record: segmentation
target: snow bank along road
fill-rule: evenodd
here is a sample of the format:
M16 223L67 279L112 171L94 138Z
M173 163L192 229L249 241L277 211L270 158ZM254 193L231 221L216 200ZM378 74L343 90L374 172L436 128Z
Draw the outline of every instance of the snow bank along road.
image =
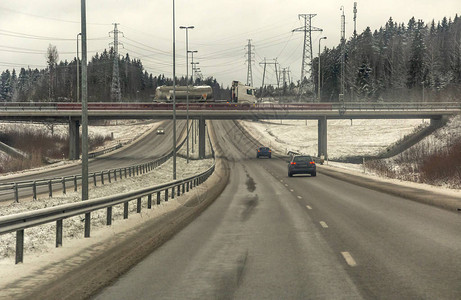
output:
M287 178L286 162L278 159L255 159L255 144L234 130L236 125L229 121L214 121L219 144L228 160L231 168L229 184L213 204L188 226L109 287L97 295L95 299L218 299L222 298L267 299L349 299L400 298L459 299L461 295L461 241L460 237L461 217L456 213L368 189L326 176L320 172L317 177L299 176Z

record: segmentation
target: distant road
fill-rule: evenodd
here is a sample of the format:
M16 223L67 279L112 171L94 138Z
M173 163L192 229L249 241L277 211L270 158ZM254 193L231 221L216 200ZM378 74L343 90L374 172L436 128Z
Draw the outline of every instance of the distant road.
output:
M165 121L164 125L165 131L165 135L157 135L155 130L151 132L139 140L122 148L114 153L91 159L89 163L89 173L110 169L124 167L151 161L168 153L172 150L173 146L172 138L173 126L173 121ZM77 164L64 167L47 169L42 172L20 176L13 178L0 179L0 183L43 179L50 178L57 178L66 176L81 175L81 164ZM185 125L184 121L178 121L177 133L179 137ZM32 195L32 190L28 193L21 190L19 195L22 197ZM7 199L14 199L10 194ZM0 200L6 196L0 196Z
M363 188L325 176L319 170L317 177L299 176L287 178L286 162L278 159L255 159L255 144L241 135L231 121L213 121L219 143L231 165L230 183L217 200L191 224L113 284L98 295L94 299L378 299L461 299L461 217L455 213Z

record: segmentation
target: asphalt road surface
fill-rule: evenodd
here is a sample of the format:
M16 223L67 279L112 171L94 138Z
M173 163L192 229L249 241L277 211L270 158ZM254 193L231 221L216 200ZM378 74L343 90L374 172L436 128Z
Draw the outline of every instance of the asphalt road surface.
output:
M152 161L170 152L173 147L172 138L173 126L173 122L169 121L165 121L163 126L165 129L165 135L157 135L155 130L151 132L135 143L128 145L113 153L89 160L89 173L97 172L103 170L125 167ZM81 164L76 164L59 168L54 168L33 174L28 174L14 178L0 179L0 183L8 183L10 182L57 178L68 176L81 175ZM0 197L0 201L14 200L13 190L6 192L4 191ZM32 190L22 189L19 191L20 197L31 197ZM177 125L177 136L179 139L181 133L186 123L179 121ZM43 192L48 191L47 187L43 187L37 190ZM62 185L56 184L56 189L60 189ZM70 182L68 185L72 185Z
M304 176L287 177L286 162L279 159L256 159L256 145L241 135L231 121L214 121L218 142L231 162L230 183L216 201L192 223L98 295L94 299L384 299L461 299L461 215L437 208L360 187L323 175L320 167L316 177Z

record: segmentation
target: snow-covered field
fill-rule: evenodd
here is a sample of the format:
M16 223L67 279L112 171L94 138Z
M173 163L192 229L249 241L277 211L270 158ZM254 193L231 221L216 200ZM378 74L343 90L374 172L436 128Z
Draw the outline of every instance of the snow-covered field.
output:
M347 156L375 155L384 150L389 146L413 131L415 128L424 123L428 124L428 120L416 120L328 120L327 124L328 144L328 157L331 159ZM280 121L273 120L269 121L251 122L253 121L241 121L241 123L252 135L266 145L285 154L289 150L312 155L317 156L318 147L317 140L318 133L317 124L317 120L286 120Z

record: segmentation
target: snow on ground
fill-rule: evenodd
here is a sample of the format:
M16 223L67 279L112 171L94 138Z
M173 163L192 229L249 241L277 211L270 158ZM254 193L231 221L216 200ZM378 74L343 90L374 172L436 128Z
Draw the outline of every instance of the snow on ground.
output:
M93 151L97 151L112 147L120 143L125 145L130 143L139 138L147 132L156 128L163 122L161 121L149 121L127 120L106 122L106 125L96 125L88 126L88 135L93 136L97 135L104 136L113 136L113 140L106 141L104 145L93 150ZM35 173L51 168L55 169L59 167L64 167L70 164L76 164L81 162L77 161L62 160L52 164L32 169L4 174L0 174L0 179L12 178L19 175ZM51 129L49 124L41 123L34 123L20 122L16 123L8 122L0 122L0 131L16 127L21 130L32 129L39 130L51 133ZM68 124L55 124L53 127L53 134L60 135L68 135ZM0 162L2 159L2 154L5 158L8 155L0 151Z
M376 155L411 132L425 121L420 119L416 120L328 120L328 126L327 130L328 138L328 155L330 159L340 158L345 156ZM257 122L247 121L241 121L241 123L256 139L260 140L263 144L272 148L280 153L286 154L287 150L298 151L298 152L317 156L318 146L317 139L318 135L317 120L286 120L280 121L274 120Z
M117 194L140 189L173 181L172 159L149 173L138 176L115 181L110 184L95 187L91 185L89 187L89 195L90 199ZM54 247L55 235L55 223L51 223L31 228L25 231L24 250L26 257L32 253L43 253ZM0 215L7 215L70 203L78 201L81 201L81 191L50 198L46 196L40 197L35 201L26 201L19 203L12 203L7 206L1 206ZM177 158L177 179L186 178L206 170L212 165L213 159L199 160L191 160L188 165L185 159ZM74 217L64 220L64 229L63 238L81 238L84 231L84 215ZM0 258L10 258L15 256L15 233L11 233L4 235L0 235ZM105 226L106 214L106 210L99 210L92 213L92 230ZM123 205L118 205L113 207L113 219L121 219L123 215ZM131 213L136 211L136 201L131 201L129 208ZM143 208L147 206L147 200L143 199ZM162 206L170 205L171 200L168 203L162 202Z

